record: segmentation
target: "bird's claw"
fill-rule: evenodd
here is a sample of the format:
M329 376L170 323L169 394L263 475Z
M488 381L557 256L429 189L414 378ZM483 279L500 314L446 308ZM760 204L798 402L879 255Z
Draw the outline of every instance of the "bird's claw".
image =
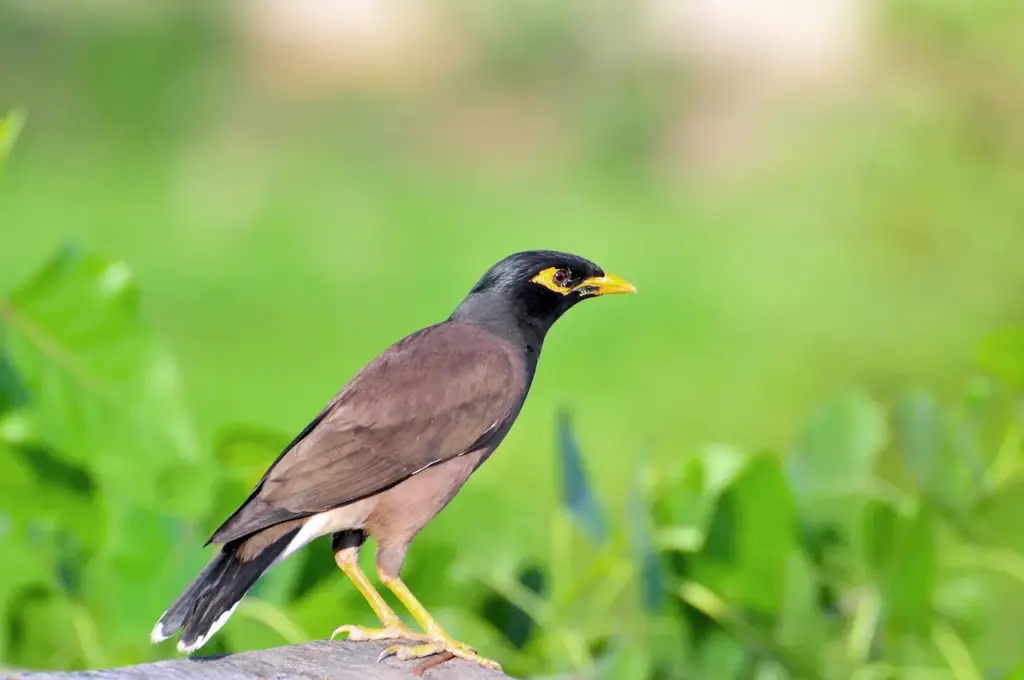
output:
M354 625L343 625L334 630L330 636L331 640L343 633L347 633L347 639L351 641L369 641L401 639L416 642L423 642L431 640L430 636L412 631L404 625L399 624L387 626L383 628L371 628Z
M473 648L466 644L453 640L433 638L430 643L411 646L392 645L383 650L379 657L378 661L382 661L386 658L393 656L400 661L420 659L447 652L453 656L472 662L499 672L503 671L501 665L495 661L479 656Z

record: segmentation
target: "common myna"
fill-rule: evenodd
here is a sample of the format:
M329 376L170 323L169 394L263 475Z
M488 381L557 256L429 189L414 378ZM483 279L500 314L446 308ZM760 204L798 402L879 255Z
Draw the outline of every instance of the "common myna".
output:
M347 633L350 640L405 640L416 644L390 647L382 654L410 660L444 652L494 668L501 667L449 636L403 583L399 573L412 538L453 498L470 475L492 454L516 420L530 388L546 332L563 313L582 300L599 295L636 292L633 285L579 256L551 251L530 251L513 254L490 268L446 321L422 329L397 342L363 368L273 462L243 504L216 530L208 542L223 546L220 551L161 616L150 637L158 643L182 629L177 649L188 654L200 648L229 618L248 589L266 571L317 538L331 534L336 563L353 582L382 622L379 630L346 624L333 633ZM371 536L377 540L376 566L381 582L397 596L425 632L417 633L408 628L375 589L357 562L361 545Z

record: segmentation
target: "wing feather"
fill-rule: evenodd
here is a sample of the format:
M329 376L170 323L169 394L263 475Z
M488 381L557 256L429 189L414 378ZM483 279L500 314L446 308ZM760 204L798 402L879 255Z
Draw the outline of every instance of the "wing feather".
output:
M429 327L396 343L359 372L299 440L283 453L262 478L250 498L214 535L210 541L221 544L285 520L329 510L384 491L430 465L498 443L521 408L527 386L525 375L512 347L484 330L469 325L450 322Z

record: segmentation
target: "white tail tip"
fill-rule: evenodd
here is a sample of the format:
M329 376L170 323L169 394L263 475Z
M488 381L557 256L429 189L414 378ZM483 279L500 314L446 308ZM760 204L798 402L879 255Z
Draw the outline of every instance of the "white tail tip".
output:
M206 632L190 644L186 645L183 640L179 640L177 647L178 651L184 654L189 654L201 648L214 634L220 630L238 607L239 602L236 602L232 607L223 613L217 618Z
M157 622L152 631L150 637L151 643L156 644L168 639L171 635L165 632L162 620Z

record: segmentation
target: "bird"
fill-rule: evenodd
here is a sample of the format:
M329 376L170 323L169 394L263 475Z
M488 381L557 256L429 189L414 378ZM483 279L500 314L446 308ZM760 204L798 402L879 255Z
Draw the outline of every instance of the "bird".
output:
M331 633L356 641L393 641L379 657L412 660L444 653L500 671L501 664L478 655L473 647L450 637L399 577L406 554L415 536L451 501L472 473L492 455L517 419L532 384L545 337L554 323L578 302L603 295L636 293L636 286L578 255L548 250L514 252L489 268L447 319L403 337L365 365L274 460L244 501L206 541L221 548L160 617L150 636L155 644L181 631L176 649L188 655L202 647L225 623L260 576L314 540L330 535L336 564L360 592L381 622L380 629L344 624ZM359 550L370 537L376 540L375 566L380 582L394 594L423 630L417 633L407 626L378 592L358 563Z

